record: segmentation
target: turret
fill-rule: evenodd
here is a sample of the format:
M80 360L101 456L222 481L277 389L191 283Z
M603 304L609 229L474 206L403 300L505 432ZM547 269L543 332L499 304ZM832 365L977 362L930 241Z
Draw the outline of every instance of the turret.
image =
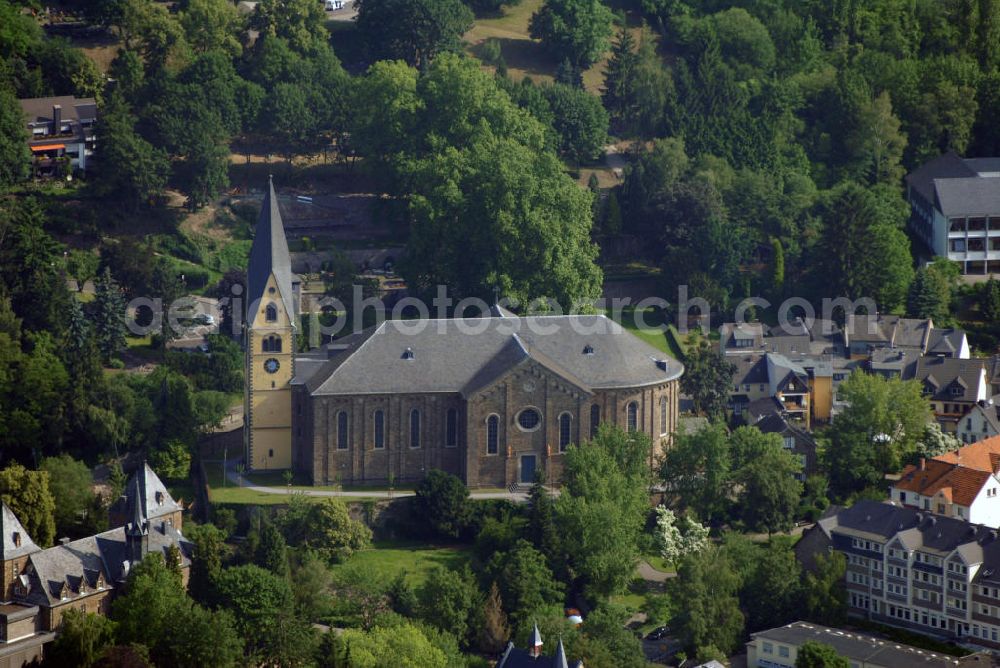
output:
M128 520L124 527L128 557L129 561L133 564L140 562L148 552L149 538L149 525L139 485L139 476L134 476L132 487L127 493L127 514Z

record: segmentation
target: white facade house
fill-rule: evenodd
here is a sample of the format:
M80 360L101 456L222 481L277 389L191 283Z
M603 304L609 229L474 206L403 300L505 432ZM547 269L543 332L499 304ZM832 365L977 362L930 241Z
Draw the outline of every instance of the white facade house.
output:
M921 459L918 464L908 466L900 473L899 478L890 488L890 501L912 509L984 525L994 528L1000 528L1000 438L990 438L931 459Z
M977 403L960 421L957 426L956 435L962 442L970 444L985 439L1000 435L1000 417L997 410L996 400L1000 397L995 396L986 401Z
M936 255L958 262L964 274L982 275L1000 272L1000 158L981 158L963 159L952 151L925 164L906 177L907 197L912 209L910 228Z

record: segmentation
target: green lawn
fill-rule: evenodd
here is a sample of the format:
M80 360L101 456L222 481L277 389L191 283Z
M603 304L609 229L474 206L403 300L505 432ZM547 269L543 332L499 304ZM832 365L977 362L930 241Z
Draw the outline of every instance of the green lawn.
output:
M415 587L423 583L426 579L430 570L436 566L443 566L454 569L460 568L470 560L470 548L466 546L437 546L418 543L376 542L372 548L354 554L345 564L332 567L334 571L345 566L359 567L370 573L377 574L382 582L390 582L401 571L406 571L408 582Z
M229 480L223 480L222 463L212 461L204 464L208 479L210 498L213 503L240 505L280 505L288 503L289 494L274 494L256 491L248 487L241 487ZM250 474L246 476L257 484L272 487L286 487L281 471ZM348 503L373 499L377 497L366 496L364 492L373 489L346 488L345 491L352 492L357 489L358 495L337 497ZM319 491L339 491L340 487L326 486L313 486L301 484L293 484L292 491L312 490ZM318 502L328 497L307 496L306 499L312 502Z
M673 564L668 562L658 555L644 555L643 559L653 568L664 573L674 573L676 570Z
M644 310L642 314L645 321L645 327L641 327L637 321L637 314L634 308L628 307L621 311L620 317L616 318L610 309L605 310L607 316L614 319L626 329L653 347L675 358L680 357L680 351L670 344L666 335L658 326L662 321L662 316L651 308Z

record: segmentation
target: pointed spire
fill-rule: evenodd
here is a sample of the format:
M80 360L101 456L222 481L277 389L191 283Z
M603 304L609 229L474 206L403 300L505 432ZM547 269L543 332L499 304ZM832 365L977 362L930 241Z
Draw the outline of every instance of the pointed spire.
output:
M534 626L531 638L531 645L528 650L531 657L537 658L541 656L543 641L536 622Z
M292 288L293 279L289 252L272 176L269 175L268 185L263 200L261 209L255 229L255 234L248 264L246 304L247 308L256 306L259 313L262 300L281 301L287 313L294 318L295 314L294 298ZM266 293L267 284L273 274L278 294L273 295ZM250 314L248 322L252 324L255 312Z
M553 664L554 668L568 668L568 663L564 648L563 642L560 636L558 643L556 655Z
M127 513L128 523L126 526L126 532L130 535L144 535L147 531L147 520L145 506L143 501L138 472L132 477L132 488L128 491L127 508Z

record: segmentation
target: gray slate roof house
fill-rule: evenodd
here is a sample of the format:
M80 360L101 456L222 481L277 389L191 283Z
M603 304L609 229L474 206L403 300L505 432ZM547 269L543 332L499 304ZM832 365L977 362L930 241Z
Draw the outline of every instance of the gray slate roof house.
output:
M147 463L143 462L132 475L134 481L138 482L138 493L147 518L153 520L179 512L183 509L172 497L164 484ZM125 493L113 503L109 511L113 524L124 523L130 520L130 510L128 506L131 496Z
M764 331L762 323L724 323L720 328L720 337L719 344L721 352L726 355L741 355L754 352L758 353L764 351Z
M858 315L850 314L847 319L843 333L845 345L849 347L851 355L867 355L871 349L882 347L915 349L921 352L925 351L929 340L933 324L930 320L904 318L893 315Z
M940 357L921 357L917 361L913 378L922 383L931 401L953 403L974 404L981 400L987 400L989 387L986 381L985 364L984 360L946 358ZM956 412L954 411L938 411L942 412Z

